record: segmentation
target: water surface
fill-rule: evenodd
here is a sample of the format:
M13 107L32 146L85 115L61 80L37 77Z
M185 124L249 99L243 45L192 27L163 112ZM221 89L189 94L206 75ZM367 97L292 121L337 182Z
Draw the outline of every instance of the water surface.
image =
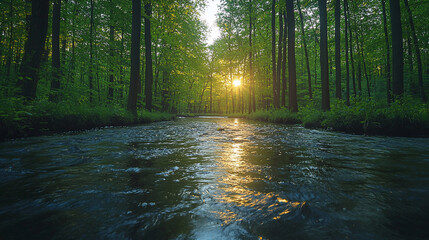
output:
M60 135L26 138L0 143L0 239L236 239L429 239L429 139L370 137L305 129L301 127L252 122L241 119L215 118L188 118L140 126L109 128Z

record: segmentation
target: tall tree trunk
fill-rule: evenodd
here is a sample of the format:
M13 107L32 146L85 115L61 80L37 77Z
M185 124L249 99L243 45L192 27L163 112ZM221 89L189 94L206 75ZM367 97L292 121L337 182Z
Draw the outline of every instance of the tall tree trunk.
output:
M271 13L271 23L272 43L271 45L272 49L272 79L273 85L272 83L273 93L273 102L274 108L278 108L278 103L277 99L278 99L276 87L277 85L277 80L276 73L277 75L276 64L276 38L275 40L276 34L276 26L275 17L276 13L275 8L276 0L272 0Z
M358 32L356 32L356 39L358 51L361 55L361 60L363 64L364 72L366 80L367 89L368 97L371 97L370 81L368 76L364 53L363 48L363 40L360 41L358 36L359 36ZM359 94L361 94L362 87L361 86L361 75L358 79L358 84ZM360 61L359 63L359 68L360 66Z
M390 0L390 15L391 21L392 43L392 59L393 63L392 80L392 92L395 98L401 97L404 92L404 82L403 77L404 79L403 67L404 63L403 62L403 46L401 16L399 0Z
M300 1L298 0L297 1L297 5L300 18L300 25L302 34L302 38L304 47L305 58L307 74L308 82L308 88L310 99L314 98L313 97L312 94L311 79L311 75L309 61L308 53L307 48L305 33L304 28L304 23L303 16L300 5Z
M32 0L32 12L27 40L25 44L25 51L20 68L20 80L18 80L17 85L20 89L23 96L30 100L35 98L39 76L39 70L42 56L44 51L46 35L48 26L49 0Z
M349 42L350 60L350 62L352 70L351 72L352 76L352 82L354 97L356 97L357 93L356 87L354 62L353 55L353 38L351 26L351 20L350 9L348 5L347 8L347 14L349 18L348 24L349 32L349 37L350 35Z
M144 21L145 35L145 56L146 60L145 81L145 91L146 109L150 111L152 111L153 108L152 103L152 95L153 75L152 62L151 39L151 25L152 5L151 0L146 0L145 7L144 5L145 11Z
M295 26L294 7L293 0L286 0L287 21L288 25L288 55L289 89L289 109L293 112L298 112L297 96L296 79L296 70L295 47Z
M346 68L346 105L349 106L350 104L350 71L349 67L348 48L348 24L347 9L348 5L347 0L344 0L344 8L345 26L345 46L346 52L345 50Z
M139 91L140 75L140 46L141 24L141 0L132 0L132 22L131 45L131 67L130 82L127 109L136 116L137 114L137 96Z
M422 67L421 54L419 46L419 44L415 28L413 20L413 16L407 0L404 0L407 12L408 12L409 22L411 28L411 32L413 40L415 50L417 59L418 75L418 79L421 97L424 102L427 102L427 98L425 94L423 82L423 71Z
M53 10L52 25L52 75L51 86L50 101L58 101L58 94L57 92L60 88L61 71L60 52L60 23L61 15L60 17L61 11L61 0L54 0Z
M210 76L210 108L209 112L212 113L213 113L213 108L212 110L213 102L212 96L213 88L213 74L211 71Z
M91 103L93 100L93 41L94 15L94 0L91 0L90 3L90 13L91 11L90 18L90 57L89 76L89 99Z
M336 78L336 98L338 99L342 99L341 78L341 58L340 51L341 53L340 44L341 40L340 33L340 25L341 11L341 7L340 0L335 0L335 58Z
M13 14L14 16L13 0L10 0L9 7L9 32L9 43L7 56L6 63L6 71L7 71L6 75L6 79L9 80L10 78L11 66L13 55L14 48L15 44L14 37L14 27Z
M286 91L287 81L286 74L287 52L286 47L287 49L287 35L288 31L287 22L286 11L283 11L284 25L283 43L283 47L282 60L283 58L282 65L282 78L281 97L281 105L282 107L286 107Z
M387 21L385 5L385 0L382 0L382 6L383 22L383 26L385 39L386 49L386 71L387 85L386 89L387 99L387 103L390 104L392 99L391 94L391 86L390 59L390 47L388 34L387 25Z
M113 10L114 6L113 4L113 0L110 0L110 17L109 22L110 20L109 26L109 56L110 54L109 65L109 76L108 95L108 101L111 103L113 100L113 96L114 90L113 86L114 82L114 69L113 71L114 65L114 35L113 16Z
M320 25L320 60L321 72L322 94L322 110L326 111L330 109L329 83L328 68L328 53L327 30L327 19L326 0L319 0Z
M277 104L279 108L280 106L280 88L281 78L282 54L282 49L283 45L282 44L283 38L283 34L287 34L285 33L283 33L283 19L282 12L280 9L279 14L279 29L278 46L278 50L277 69L277 75L276 73L277 79L276 84L276 88Z
M412 47L410 35L411 35L410 31L408 31L406 43L407 43L407 47L409 63L409 72L412 73L414 68L413 65L413 58Z
M252 22L252 0L249 0L249 107L248 109L250 114L252 111L252 90L254 87L254 83L253 66L252 57L253 59L252 42L252 27L253 29Z
M362 47L358 36L359 36L358 31L356 31L356 37L357 53L360 54L360 59L358 59L358 63L357 78L357 87L359 96L361 96L362 92L362 74L361 63L362 61L365 69L365 61L363 51L363 40L362 43Z

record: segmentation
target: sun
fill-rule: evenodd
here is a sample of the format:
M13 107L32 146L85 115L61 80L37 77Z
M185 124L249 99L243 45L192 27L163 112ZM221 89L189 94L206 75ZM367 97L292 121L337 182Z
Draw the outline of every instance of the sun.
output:
M241 81L237 79L233 81L233 85L236 87L240 86L241 85Z

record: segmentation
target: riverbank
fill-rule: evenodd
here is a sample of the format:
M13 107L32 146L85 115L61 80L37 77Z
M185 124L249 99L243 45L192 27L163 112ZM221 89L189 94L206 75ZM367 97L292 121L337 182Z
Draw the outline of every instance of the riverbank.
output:
M4 102L0 108L0 140L21 137L35 136L53 133L83 130L108 126L124 126L170 120L175 118L175 115L166 113L155 112L151 112L144 110L139 110L136 118L122 107L117 105L109 106L91 106L87 104L82 104L54 103L47 101L42 101L32 104L24 105L21 100Z
M310 104L300 109L298 113L293 113L286 109L282 109L266 111L259 111L248 114L230 114L229 117L240 117L253 120L268 122L287 124L302 124L307 128L322 129L355 134L376 135L393 136L416 137L429 137L429 110L428 105L414 102L410 100L393 102L389 107L373 101L360 101L348 106L342 102L333 103L330 111L325 112L317 108L314 104Z

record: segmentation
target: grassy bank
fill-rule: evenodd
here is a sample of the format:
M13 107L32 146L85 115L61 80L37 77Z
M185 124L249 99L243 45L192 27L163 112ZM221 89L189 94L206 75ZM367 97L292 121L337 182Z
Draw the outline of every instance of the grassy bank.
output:
M380 135L393 136L429 136L429 109L427 104L421 104L409 99L395 102L389 106L385 106L381 103L377 103L373 101L357 101L349 107L343 102L337 102L333 104L331 110L327 112L322 111L312 104L300 109L299 113L290 113L287 109L283 109L268 111L260 111L245 116L246 118L255 120L279 123L285 123L290 124L301 123L307 128L319 128L355 134Z
M0 110L0 139L12 138L26 136L32 136L56 132L74 131L106 126L120 126L137 124L168 120L172 120L175 116L171 114L155 112L139 111L136 118L122 107L118 106L91 106L84 104L75 104L66 102L54 103L47 101L41 101L30 104L23 104L23 100L10 98L1 101Z

